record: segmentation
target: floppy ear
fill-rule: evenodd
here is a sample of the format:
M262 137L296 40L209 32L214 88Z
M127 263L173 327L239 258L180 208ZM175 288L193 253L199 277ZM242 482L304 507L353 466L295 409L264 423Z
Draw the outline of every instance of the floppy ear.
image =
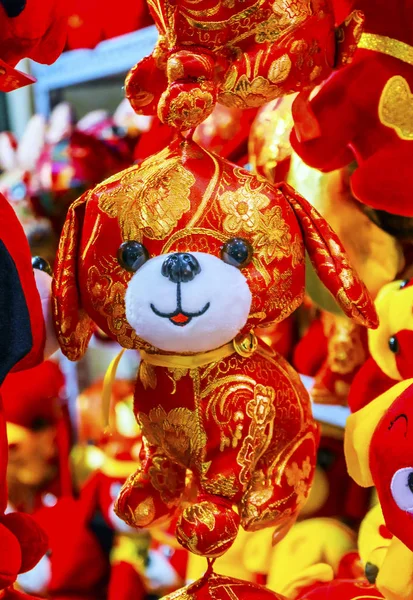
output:
M360 410L349 417L346 424L344 447L348 473L356 483L362 487L370 487L374 485L373 477L370 468L370 446L373 435L382 418L393 403L398 397L402 393L412 384L412 380L408 380L399 383L394 386Z
M56 333L62 351L71 361L77 361L83 356L94 330L93 322L81 305L81 300L77 278L78 258L78 251L83 223L85 204L88 198L87 193L70 206L60 240L55 266L52 288L52 298L54 322Z
M325 220L309 203L287 184L283 183L280 187L294 212L301 228L304 242L307 251L316 272L321 281L335 299L345 314L359 324L371 328L376 328L378 324L378 319L374 305L365 286L349 263L346 253L338 237Z

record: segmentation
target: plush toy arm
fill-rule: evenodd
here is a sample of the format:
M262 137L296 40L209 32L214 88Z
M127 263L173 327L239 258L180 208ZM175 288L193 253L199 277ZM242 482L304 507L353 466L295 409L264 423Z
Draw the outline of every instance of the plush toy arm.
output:
M126 97L137 114L150 115L156 115L159 101L162 94L166 89L168 85L168 81L165 72L157 66L155 58L153 54L145 58L131 69L125 81Z
M186 469L178 465L162 455L156 454L155 448L149 447L145 442L141 454L141 465L135 473L128 478L121 491L114 508L116 515L132 527L136 528L151 527L165 522L171 518L175 512L181 496L185 488Z
M355 158L348 146L353 137L356 124L356 108L349 98L349 91L352 81L357 75L358 66L351 65L332 76L330 80L325 83L312 101L303 102L302 97L298 96L293 106L293 114L297 124L296 128L292 131L290 139L293 149L302 159L307 164L322 171L328 171L345 166ZM299 121L304 121L309 117L317 123L319 132L315 139L304 139L300 132Z
M371 356L364 364L355 377L351 386L348 401L349 406L352 412L358 411L397 383L397 381L387 376L379 367Z
M290 204L301 227L305 245L312 263L321 281L333 296L346 315L359 324L375 329L379 325L375 308L366 288L348 262L347 256L339 239L324 219L307 201L294 191L291 187L284 183L281 188L287 200Z
M327 356L328 348L328 340L324 332L322 321L318 318L312 322L308 330L296 346L294 352L292 363L294 367L300 374L312 377L318 372Z

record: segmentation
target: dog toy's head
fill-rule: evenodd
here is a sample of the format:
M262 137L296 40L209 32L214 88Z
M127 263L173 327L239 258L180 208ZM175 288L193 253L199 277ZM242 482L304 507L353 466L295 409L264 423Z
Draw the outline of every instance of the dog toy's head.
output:
M318 213L287 186L275 187L228 162L205 151L192 142L179 138L163 151L144 162L111 178L75 203L69 212L60 246L54 284L54 305L58 334L63 351L74 361L82 355L92 332L92 320L105 332L127 348L155 348L164 352L193 353L214 350L255 327L284 319L301 304L304 292L304 253L307 248L320 277L347 314L367 325L375 325L375 312L365 288L349 265L339 240Z

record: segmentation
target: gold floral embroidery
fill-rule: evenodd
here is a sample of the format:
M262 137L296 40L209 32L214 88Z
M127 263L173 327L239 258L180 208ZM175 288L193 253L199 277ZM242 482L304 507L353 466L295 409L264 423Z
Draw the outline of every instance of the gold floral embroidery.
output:
M263 215L255 236L254 235L253 244L254 248L258 250L258 255L268 264L276 258L279 259L291 255L291 236L288 224L283 217L281 207L277 206L269 210Z
M307 457L300 468L296 462L286 469L285 473L286 475L288 485L294 488L294 491L297 496L297 501L298 505L302 505L306 499L308 494L310 482L309 479L312 472L311 458Z
M404 140L413 141L413 96L408 83L402 76L394 76L388 80L384 88L380 99L379 108L379 116L381 123L387 127L394 129L399 137Z
M276 85L271 84L267 79L261 76L257 76L251 80L244 74L232 84L233 73L231 73L224 82L223 89L219 96L219 101L223 104L230 107L249 108L258 107L280 96L282 92L280 88Z
M219 510L212 502L205 501L186 507L184 511L184 516L185 520L194 525L200 523L206 526L209 531L213 531L216 523L215 519L215 515L219 515Z
M210 115L215 105L214 98L210 92L201 88L195 88L189 92L181 92L170 104L166 123L184 130L190 129L197 126ZM169 101L161 100L160 109L164 109L165 103Z
M150 388L151 389L155 389L157 384L157 379L155 370L153 366L146 362L142 360L139 367L139 378L145 390Z
M203 488L206 492L214 495L223 496L227 498L231 499L235 496L239 489L237 484L235 475L226 476L222 474L219 474L215 477L210 479L206 478L203 481Z
M138 340L135 331L131 328L126 319L125 310L125 300L124 300L127 284L130 276L126 271L122 269L115 259L102 259L98 266L91 266L88 272L87 288L93 308L106 318L110 332L115 336L118 342L122 347L130 349L138 346ZM121 281L113 281L120 276Z
M207 442L206 432L198 425L196 413L186 408L181 407L173 409L167 413L161 405L156 408L151 410L148 415L142 412L138 412L138 419L141 425L143 434L150 444L162 449L166 455L172 460L178 462L186 467L198 460Z
M129 507L131 513L131 517L132 521L136 527L145 527L149 525L154 521L155 515L155 507L153 498L150 496L140 503L134 511Z
M180 155L170 155L167 149L143 162L140 166L125 171L114 191L101 191L98 202L100 209L111 217L118 219L124 240L141 241L143 236L153 239L164 239L176 225L185 212L190 211L190 191L195 182L194 176L183 167Z
M268 73L268 78L271 83L275 84L280 83L286 80L291 70L292 63L290 58L288 54L285 54L271 63Z
M269 198L265 195L251 190L248 180L246 185L237 189L235 192L229 191L223 194L219 200L222 209L226 215L223 226L228 233L233 234L243 231L251 232L257 230L259 226L261 218L260 210L266 208L269 203Z
M149 474L151 483L156 490L159 491L161 499L169 508L179 504L180 496L184 490L185 482L185 470L171 463L166 457L160 456L155 456L152 461L152 465L149 469Z
M262 470L258 470L260 471L255 471L252 475L250 486L250 491L248 495L248 501L256 507L262 506L272 499L274 491L274 487L270 481L266 479L264 474Z
M246 412L251 419L248 434L243 440L241 448L238 454L237 461L241 468L239 479L242 484L246 485L250 476L254 469L257 462L267 448L272 437L275 415L275 392L274 388L257 384L254 390L254 397L247 403Z

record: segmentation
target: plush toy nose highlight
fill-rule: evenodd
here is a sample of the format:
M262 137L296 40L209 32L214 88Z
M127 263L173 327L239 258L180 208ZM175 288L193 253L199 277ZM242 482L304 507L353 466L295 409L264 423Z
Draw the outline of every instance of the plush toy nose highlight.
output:
M193 280L197 274L201 273L201 268L197 259L192 255L188 253L176 253L169 256L164 262L162 266L162 275L168 278L172 282L177 284L180 283L185 283Z

